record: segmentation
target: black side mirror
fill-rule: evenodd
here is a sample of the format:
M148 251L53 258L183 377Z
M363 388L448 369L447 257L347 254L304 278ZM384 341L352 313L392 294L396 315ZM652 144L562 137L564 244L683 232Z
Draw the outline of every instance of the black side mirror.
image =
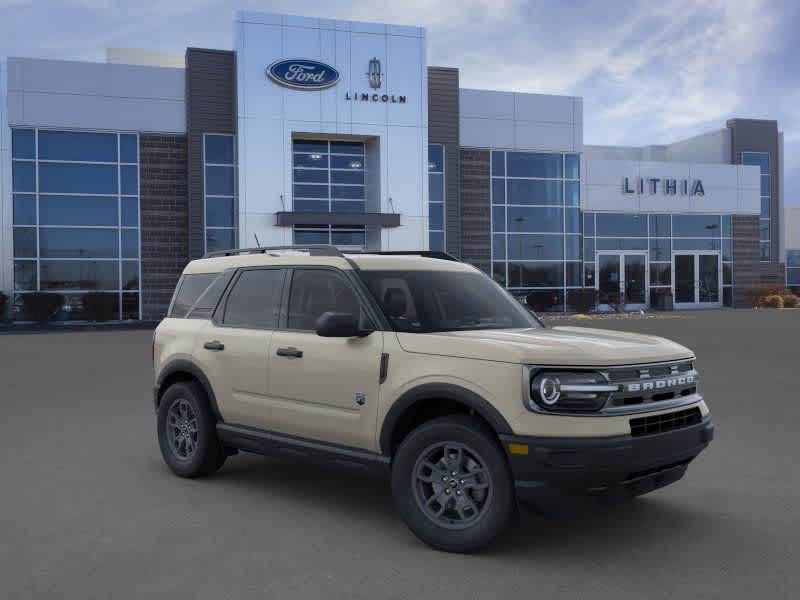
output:
M351 313L333 312L329 311L322 314L318 319L316 323L316 331L319 336L326 337L363 337L369 335L374 330L361 328L357 317Z

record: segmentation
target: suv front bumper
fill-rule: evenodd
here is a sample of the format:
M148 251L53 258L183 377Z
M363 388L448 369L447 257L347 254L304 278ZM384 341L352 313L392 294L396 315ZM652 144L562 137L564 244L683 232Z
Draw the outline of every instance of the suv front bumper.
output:
M512 471L518 499L523 503L532 504L543 511L561 509L590 500L613 501L644 494L679 480L685 472L688 465L714 438L714 427L708 417L699 423L682 429L655 434L635 437L629 435L606 438L554 438L500 435Z

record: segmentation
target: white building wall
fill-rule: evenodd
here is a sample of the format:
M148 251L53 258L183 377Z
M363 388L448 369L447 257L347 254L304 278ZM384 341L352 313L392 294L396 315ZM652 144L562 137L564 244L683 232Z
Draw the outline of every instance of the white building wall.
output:
M590 145L584 146L584 157L588 159L694 163L715 164L731 164L731 148L730 129L724 128L665 145L650 145L638 147L632 146L612 146Z
M183 69L129 65L18 58L8 58L8 120L11 125L40 126L63 128L183 133L186 127L185 104L185 73Z
M0 59L0 291L8 295L12 292L13 279L12 242L12 229L13 207L11 189L11 179L10 130L7 117L7 64L4 59Z
M590 159L583 158L582 164L581 202L584 210L667 213L710 213L756 215L760 213L760 173L758 167L737 165ZM646 181L644 193L625 193L623 187L626 176L631 189L637 190L637 179L660 178L656 192L651 194ZM680 194L680 180L689 180L690 192L693 181L701 179L705 195ZM678 179L678 194L664 194L663 182L665 178Z
M275 226L275 212L292 210L292 135L300 133L318 137L353 136L378 143L379 173L367 173L369 190L378 188L379 197L372 203L383 212L398 212L401 216L401 227L382 229L381 249L427 248L427 146L428 142L426 40L424 28L285 16L264 13L238 12L234 35L237 54L240 240L253 240L255 233L263 245L289 244L292 240L292 228ZM331 65L340 72L340 83L326 90L294 90L279 85L267 78L266 69L275 60L293 58L315 59ZM384 94L407 97L405 103L346 101L346 92ZM380 60L384 79L380 90L370 89L367 74L369 62L374 56Z
M460 89L460 143L461 147L515 149L560 152L583 152L583 129L582 98L576 97L466 89Z

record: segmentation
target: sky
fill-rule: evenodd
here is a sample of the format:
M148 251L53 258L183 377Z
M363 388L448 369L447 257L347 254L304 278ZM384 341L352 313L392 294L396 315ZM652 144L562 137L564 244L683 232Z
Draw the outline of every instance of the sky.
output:
M234 12L240 9L423 26L428 30L428 65L459 67L462 87L583 96L584 102L584 140L585 144L622 145L664 144L724 126L730 117L776 119L785 136L785 203L800 206L800 36L795 25L800 21L800 3L795 0L660 0L636 1L407 0L386 2L326 0L139 0L135 2L107 0L0 0L0 55L103 61L106 47L132 47L182 52L187 46L231 49Z

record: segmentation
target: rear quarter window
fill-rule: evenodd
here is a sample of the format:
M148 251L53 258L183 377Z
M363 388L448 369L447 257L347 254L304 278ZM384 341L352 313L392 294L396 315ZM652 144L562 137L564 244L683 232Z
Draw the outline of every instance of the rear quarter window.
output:
M175 318L185 318L194 306L197 317L209 317L226 286L214 285L219 279L223 279L219 273L188 274L183 276L178 284L168 317Z

